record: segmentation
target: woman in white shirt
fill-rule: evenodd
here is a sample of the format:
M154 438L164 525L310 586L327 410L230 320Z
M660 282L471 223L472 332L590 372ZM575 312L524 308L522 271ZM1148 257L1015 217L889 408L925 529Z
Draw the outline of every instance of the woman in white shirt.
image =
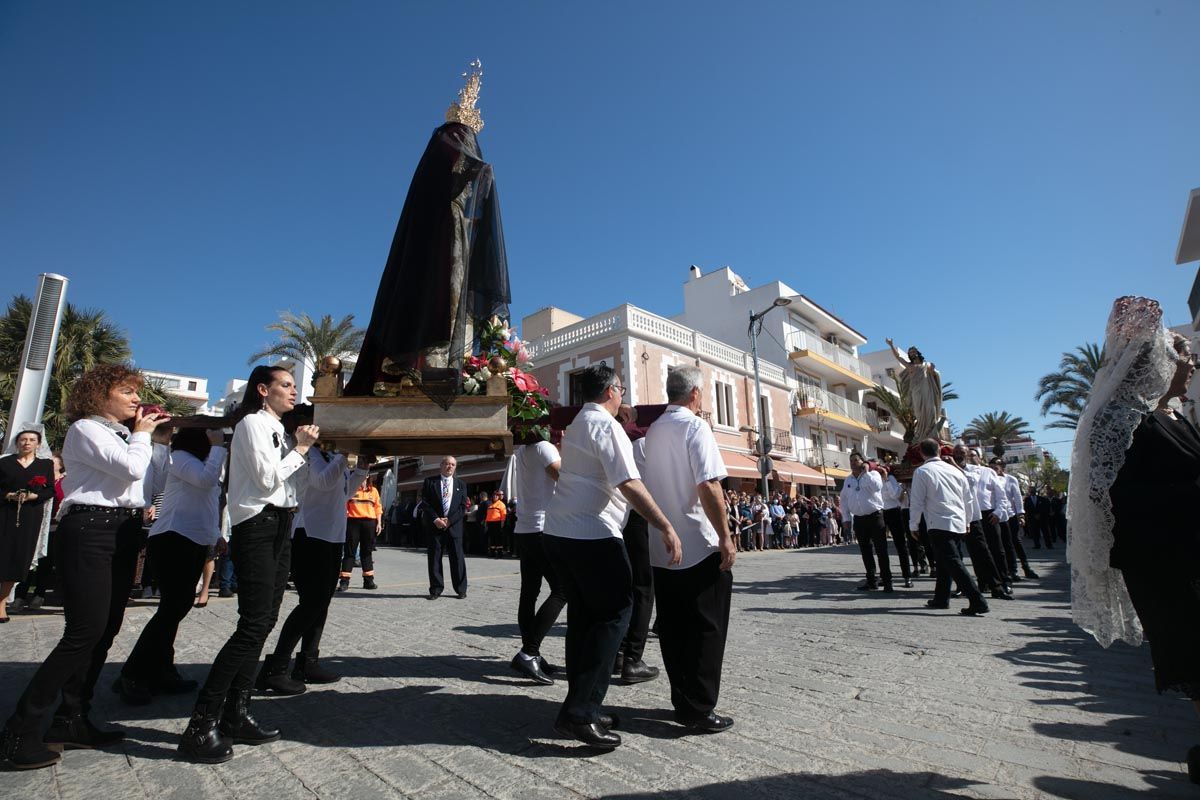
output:
M72 421L61 452L66 471L56 537L65 619L64 635L34 675L5 726L0 746L0 759L14 769L34 769L57 763L62 756L45 745L79 748L103 747L124 739L124 731L101 731L87 719L94 687L112 641L120 627L133 578L141 535L143 498L140 484L151 458L150 433L168 417L156 413L144 414L138 405L142 374L126 365L102 365L86 372L72 385L66 412ZM49 731L42 737L44 719L62 696ZM133 433L119 422L133 418Z
M348 470L345 455L325 453L314 447L308 451L307 483L297 520L292 546L292 573L299 600L283 623L275 650L266 660L259 680L262 688L281 694L295 694L304 691L307 683L335 683L340 677L318 665L320 642L330 603L337 586L347 528L346 503L370 473L364 469ZM292 652L297 645L301 645L289 681L286 675ZM372 461L364 456L359 462L360 467L369 465Z
M175 433L171 446L161 510L149 532L148 555L154 565L160 592L160 601L156 613L146 625L127 659L115 688L126 703L137 705L149 704L154 693L180 694L195 689L198 682L182 678L174 668L174 642L180 623L192 608L196 583L203 571L209 549L221 542L219 518L219 495L226 454L221 429L207 431L197 428L184 428Z
M317 427L303 424L295 430L295 446L290 448L281 417L296 405L297 390L290 372L283 368L258 366L252 371L237 414L243 417L236 424L230 450L227 508L231 525L230 547L238 585L238 626L220 651L198 696L197 703L178 749L181 757L199 763L219 763L232 759L234 743L255 745L278 740L280 731L260 726L247 709L262 648L275 624L290 565L292 524L297 504L295 487L288 479L306 464L306 454L318 435Z

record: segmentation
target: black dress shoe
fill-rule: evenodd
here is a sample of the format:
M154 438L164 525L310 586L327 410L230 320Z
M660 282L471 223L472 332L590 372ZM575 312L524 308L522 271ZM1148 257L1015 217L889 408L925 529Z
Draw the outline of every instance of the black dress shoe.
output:
M438 599L441 595L441 592L429 592L428 599L432 601Z
M932 609L949 609L949 602L939 602L934 600L930 600L925 603L925 607Z
M459 592L456 595L457 599L458 599L462 600L467 598L467 591L463 590L465 591Z
M1021 582L1022 578L1014 573L1007 576L1007 582L1011 584Z
M600 723L578 723L562 720L555 723L554 729L561 735L573 738L590 746L609 750L614 749L621 744L621 737L617 734L611 732Z
M912 579L905 579L903 583L904 588L913 588L914 585Z
M48 749L36 735L29 736L16 734L5 728L0 738L0 761L6 768L16 770L31 770L51 766L61 761L61 753Z
M373 576L364 576L363 583L363 590L375 590L378 588Z
M1026 568L1024 571L1024 577L1027 579L1038 579L1039 575L1032 569Z
M105 731L98 728L85 716L81 714L68 717L57 716L53 719L51 727L43 738L44 743L50 745L61 745L65 749L93 749L114 745L124 740L126 735L124 731L117 730Z
M1009 600L1014 600L1014 597L1010 589L1002 586L991 590L991 596L996 599Z
M114 682L112 686L113 692L117 694L126 705L140 706L150 704L153 699L153 694L148 686L138 681L120 675Z
M552 676L562 671L560 667L549 662L544 657L539 655L537 658L539 659L541 669L547 676Z
M510 662L511 667L518 673L532 680L536 683L542 685L552 685L555 681L545 674L541 668L540 661L536 658L523 658L519 652Z
M227 588L220 588L218 594L219 598L230 598L234 596L234 592Z
M631 684L649 681L658 677L660 673L659 668L647 665L642 660L632 661L625 660L621 670L621 678L623 682Z
M193 714L178 746L177 752L180 757L191 762L206 764L214 764L226 762L233 758L232 740L220 730L218 715L197 709Z
M988 613L990 609L984 602L980 604L970 604L966 609L961 609L959 613L966 616L977 616Z
M677 713L675 717L677 722L691 729L709 733L721 732L733 726L734 720L730 717L722 716L710 711L709 713L701 717L693 718L684 717Z
M871 581L867 581L857 586L856 589L858 591L875 591L879 588L876 583Z
M884 593L894 593L894 587L890 584L886 584L881 591Z

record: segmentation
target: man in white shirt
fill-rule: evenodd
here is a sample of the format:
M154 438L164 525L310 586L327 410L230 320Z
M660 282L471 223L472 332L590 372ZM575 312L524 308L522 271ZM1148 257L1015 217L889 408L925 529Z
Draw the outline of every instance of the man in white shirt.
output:
M632 581L628 558L620 540L630 504L662 532L669 563L679 563L680 544L672 526L642 484L634 460L630 441L615 416L625 390L614 370L603 364L583 369L577 379L586 404L565 431L562 442L562 463L555 494L546 513L543 543L552 566L563 583L568 602L567 658L568 693L555 722L555 731L595 747L610 749L620 746L621 738L610 730L619 720L601 713L613 663L630 618Z
M970 484L964 472L955 465L940 458L940 443L933 438L920 441L919 449L925 461L914 473L910 495L910 529L916 531L924 518L938 570L934 596L926 605L931 608L949 608L950 583L952 578L960 591L969 598L970 605L959 613L970 616L985 613L990 609L962 562L957 545L966 534L969 524L969 510L975 503L970 496Z
M904 519L904 511L900 505L904 494L904 488L885 466L886 473L886 478L883 483L882 489L884 522L896 548L905 588L913 588L912 578L913 566L910 560L909 534Z
M1022 541L1022 528L1025 523L1025 516L1023 512L1023 501L1019 483L1014 476L1007 474L1003 460L995 457L990 464L1004 488L1008 518L1006 524L1008 531L1008 541L1012 555L1021 562L1025 579L1036 579L1040 576L1031 568ZM1014 576L1016 571L1015 560L1010 566Z
M961 442L952 450L952 459L968 479L969 525L965 542L980 591L990 591L993 598L1013 600L1012 594L1003 578L1003 573L996 564L989 546L985 527L992 518L997 519L992 510L999 494L989 470L978 471L967 463L968 450Z
M547 558L543 544L546 509L553 497L561 463L561 457L556 447L548 440L518 446L512 457L514 495L521 499L521 511L514 529L515 542L520 564L521 581L517 617L523 645L511 662L513 669L539 684L549 685L554 682L545 669L545 661L540 652L540 645L566 604L566 597L561 584ZM544 579L549 588L549 595L538 608L536 603Z
M850 455L851 476L846 478L840 496L844 526L853 526L854 534L859 546L866 573L866 581L856 588L861 591L873 591L879 588L876 577L876 558L878 558L878 569L884 591L891 593L893 589L887 544L887 531L882 512L884 505L882 476L879 471L868 467L861 454L854 452Z
M690 366L669 370L666 387L668 410L650 426L646 436L645 483L651 494L662 506L682 545L682 557L674 561L665 546L661 530L654 526L649 543L658 613L658 633L664 663L671 685L671 696L676 722L704 732L719 732L733 726L733 719L714 712L718 699L731 600L732 568L737 552L726 523L726 508L720 481L726 477L726 470L710 426L696 415L701 406L702 376L699 368Z

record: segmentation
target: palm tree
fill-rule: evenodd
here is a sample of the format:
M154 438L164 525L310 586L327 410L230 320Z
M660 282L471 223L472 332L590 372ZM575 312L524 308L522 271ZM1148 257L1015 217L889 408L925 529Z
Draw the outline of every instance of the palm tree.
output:
M46 427L48 441L55 447L60 443L68 425L64 412L67 396L76 378L89 369L100 364L127 362L132 355L127 337L101 310L82 309L67 302L60 327L42 420ZM23 295L16 295L10 302L6 312L0 320L0 413L6 414L11 404L33 306L31 300Z
M867 396L874 399L901 424L905 431L903 440L911 445L916 422L915 415L911 407L900 395L881 384L876 384L874 388L867 392Z
M952 387L953 383L948 381L943 384L942 389L942 399L943 403L959 399L959 395Z
M331 315L323 315L318 323L306 314L295 315L290 312L281 312L279 321L269 325L265 328L281 335L276 343L252 355L247 362L252 365L267 358L289 358L301 364L308 363L315 369L321 360L328 356L342 357L348 354L358 354L365 332L353 325L354 315L348 314L335 324Z
M1006 411L987 412L974 418L963 431L963 436L977 438L980 442L991 441L995 446L992 451L999 455L1003 454L1005 442L1027 436L1032 432L1029 423L1018 416L1012 416Z
M1075 430L1096 376L1103 362L1104 356L1102 348L1094 343L1087 343L1071 352L1063 352L1058 371L1044 375L1039 381L1035 399L1042 401L1041 412L1043 416L1051 415L1059 418L1047 424L1046 428Z

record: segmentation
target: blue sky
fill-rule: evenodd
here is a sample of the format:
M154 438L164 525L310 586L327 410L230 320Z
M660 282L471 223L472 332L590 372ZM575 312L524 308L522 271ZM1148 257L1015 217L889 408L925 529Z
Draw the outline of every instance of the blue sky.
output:
M1193 270L1172 263L1187 195L1200 181L1200 112L1194 81L1198 2L1027 2L651 3L190 3L6 2L0 7L0 275L8 292L31 292L42 270L67 274L71 302L105 309L130 335L139 366L207 376L214 390L247 371L246 356L270 340L263 328L282 311L357 315L365 323L413 168L473 57L485 62L481 147L496 169L514 288L513 318L553 304L586 316L628 301L665 315L680 312L688 265L731 266L753 285L779 278L836 312L882 347L885 336L920 346L963 394L949 409L960 425L981 411L1004 409L1040 422L1032 396L1038 376L1054 368L1062 351L1101 336L1108 306L1121 293L1161 298L1173 323L1184 323Z

